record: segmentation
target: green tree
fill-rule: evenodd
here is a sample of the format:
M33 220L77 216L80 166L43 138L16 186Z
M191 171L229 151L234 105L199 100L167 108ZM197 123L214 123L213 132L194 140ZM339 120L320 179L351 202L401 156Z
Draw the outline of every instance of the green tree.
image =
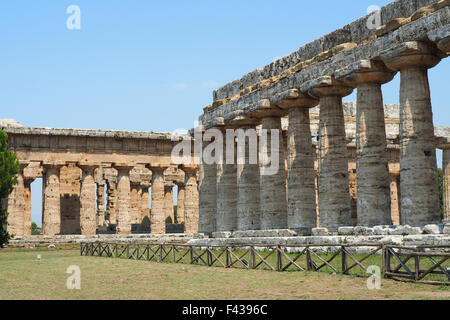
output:
M2 204L6 202L9 195L13 190L14 186L17 182L17 175L19 171L19 162L15 154L8 150L8 137L5 131L0 130L0 249L10 240L10 236L7 231L7 220L8 214L6 210Z
M439 190L440 206L441 218L443 218L443 172L441 168L438 168L439 180Z

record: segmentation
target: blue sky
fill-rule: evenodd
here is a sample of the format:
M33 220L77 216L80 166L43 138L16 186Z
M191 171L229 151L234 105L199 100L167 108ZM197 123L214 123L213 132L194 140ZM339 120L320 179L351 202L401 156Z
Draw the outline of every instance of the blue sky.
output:
M383 6L391 1L360 0L322 1L229 0L225 1L207 0L186 1L116 0L37 0L31 1L18 0L0 2L0 118L13 118L28 126L157 131L169 131L181 128L191 128L205 106L212 102L212 90L297 49L301 46L364 15L370 5ZM449 61L444 61L430 72L435 125L449 125L448 87ZM81 30L66 29L67 7L74 4L81 8ZM398 103L399 76L383 88L385 103ZM40 185L33 184L33 220L40 222ZM355 100L354 94L344 100Z

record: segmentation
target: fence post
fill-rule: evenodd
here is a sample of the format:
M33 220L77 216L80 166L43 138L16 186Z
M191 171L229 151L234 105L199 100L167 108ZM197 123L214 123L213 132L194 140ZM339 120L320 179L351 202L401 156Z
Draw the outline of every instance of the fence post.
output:
M344 246L340 247L342 248L342 274L348 274L348 271L346 271L347 267L347 259L346 250Z
M163 252L162 254L163 250L163 244L160 244L160 257L159 262L162 262L163 258Z
M190 246L190 264L193 264L194 259L193 258L193 246Z
M418 281L419 280L420 270L420 257L417 255L414 256L415 262L415 281Z
M307 269L308 271L312 270L312 266L311 257L310 248L308 247L306 247L306 253Z
M282 267L281 254L281 246L277 246L277 253L276 258L277 262L276 264L278 273L279 272L280 272Z
M254 269L255 265L255 258L254 247L252 246L250 246L249 257L249 269Z
M229 268L230 266L230 256L229 247L227 246L225 247L226 253L226 268Z
M128 243L126 246L126 256L128 260L130 256L130 246Z

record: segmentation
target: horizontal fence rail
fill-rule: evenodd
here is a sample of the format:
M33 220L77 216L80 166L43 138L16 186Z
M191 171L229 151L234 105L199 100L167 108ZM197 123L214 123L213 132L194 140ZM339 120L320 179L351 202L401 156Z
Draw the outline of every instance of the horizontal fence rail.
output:
M215 267L255 270L265 270L283 272L308 271L319 271L331 273L367 277L374 275L368 271L368 266L375 266L379 268L385 278L404 279L431 284L450 285L450 279L450 247L439 246L414 248L389 246L380 244L357 244L335 245L331 244L299 246L251 245L227 246L194 246L182 244L157 244L153 243L133 244L92 242L94 243L80 243L80 255L152 261L159 263L177 263ZM433 278L429 280L424 278Z

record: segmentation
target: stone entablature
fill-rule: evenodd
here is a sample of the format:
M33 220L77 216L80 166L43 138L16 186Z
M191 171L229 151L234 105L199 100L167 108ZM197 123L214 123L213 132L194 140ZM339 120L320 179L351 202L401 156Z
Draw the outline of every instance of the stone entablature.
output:
M380 17L380 27L368 28L369 20L373 20L374 14L369 14L349 24L303 46L299 50L273 62L265 67L252 71L241 78L231 82L214 91L213 96L214 102L212 106L207 107L205 111L210 112L217 106L225 103L230 99L236 99L258 89L269 88L282 81L295 81L295 73L307 69L313 79L318 77L316 66L323 68L323 62L329 63L330 58L335 61L344 60L341 62L346 62L352 59L367 59L373 57L384 48L392 45L399 41L421 40L427 37L424 32L436 30L448 23L448 1L436 0L422 0L418 1L404 0L398 0L381 8ZM327 68L327 72L337 69ZM431 37L440 31L436 31ZM423 26L423 30L418 30Z

